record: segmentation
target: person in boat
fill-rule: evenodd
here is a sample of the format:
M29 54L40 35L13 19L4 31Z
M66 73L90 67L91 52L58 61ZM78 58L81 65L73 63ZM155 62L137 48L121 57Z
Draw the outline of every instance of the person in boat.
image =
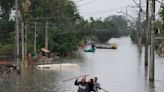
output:
M100 84L96 81L98 81L98 78L96 77L94 77L94 87L93 87L95 91L93 92L99 92L100 88L101 90Z
M79 81L80 80L76 79L74 84L77 86L78 86L78 91L76 92L88 92L88 82L86 82L86 77L83 78Z
M89 79L88 86L89 91L87 92L96 92L96 90L94 90L94 80L93 79Z
M95 44L93 42L91 45L92 50L93 49L95 49Z

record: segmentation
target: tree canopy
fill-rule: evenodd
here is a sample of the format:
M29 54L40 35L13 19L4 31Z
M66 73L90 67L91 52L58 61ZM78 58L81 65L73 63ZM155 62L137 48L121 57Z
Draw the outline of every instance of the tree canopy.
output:
M91 18L90 20L85 20L80 16L76 6L74 2L69 0L25 0L22 2L21 11L22 17L26 26L27 26L28 46L28 52L32 52L33 50L34 37L35 23L36 21L37 41L37 48L38 50L44 47L45 45L45 38L46 22L48 22L48 37L49 45L48 49L52 52L54 53L58 53L61 55L66 55L71 52L77 50L79 45L82 40L86 40L88 39L93 40L97 42L103 43L108 41L111 37L119 37L122 35L128 35L127 29L127 25L128 21L122 16L113 15L106 18L104 20ZM8 21L9 19L10 10L14 7L14 1L16 0L0 0L0 5L2 8L3 13L0 21L1 25L0 26L0 30L3 34L4 37L4 32L10 31L8 34L9 38L7 38L0 41L4 42L0 44L1 48L2 48L4 44L9 45L14 45L14 41L10 40L14 38L14 28L15 22L13 21Z

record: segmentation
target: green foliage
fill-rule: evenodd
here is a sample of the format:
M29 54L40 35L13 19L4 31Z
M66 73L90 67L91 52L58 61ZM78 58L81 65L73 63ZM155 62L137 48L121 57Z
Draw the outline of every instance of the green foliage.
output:
M5 45L0 45L1 50L0 48L0 54L10 54L14 52L14 48L15 48L14 44L9 44Z
M15 28L14 24L16 24L12 21L10 21L2 19L1 21L0 19L0 41L1 45L0 48L1 52L0 50L1 55L3 53L10 53L8 52L12 53L14 50L14 48L11 48L13 47L15 40L14 39L15 35L14 32ZM13 46L11 47L9 46Z
M90 37L95 36L97 41L101 43L107 42L111 37L119 37L126 34L126 35L130 34L127 32L127 21L124 17L115 15L116 16L110 16L106 18L105 19L104 21L100 19L94 20L92 17L90 18L91 22L86 23L87 25L86 29L90 29L86 32L89 32L93 34L95 34L91 36L90 34Z
M50 37L53 39L51 39L53 43L49 43L52 45L49 45L53 47L51 47L51 51L55 52L59 52L60 55L66 55L68 53L72 52L72 51L77 49L78 43L78 42L77 38L76 33L72 32L58 31L57 31L53 37Z
M121 32L118 34L122 35L126 35L130 34L126 31L128 31L127 28L128 24L127 26L128 22L128 20L126 20L126 18L124 16L118 15L116 16L110 16L105 19L106 20L110 21L109 20L116 26L117 26L118 30L118 32Z
M97 29L97 31L95 32L96 33L96 37L98 38L98 42L102 43L107 42L111 37L119 37L121 35L119 34L118 30L115 24L112 23L110 21L108 21L108 24L107 21L104 24L106 25L106 27L103 27L101 29ZM106 23L107 23L107 24Z
M49 23L48 28L48 33L49 49L51 52L58 53L61 55L66 55L69 53L70 53L76 49L78 48L79 42L82 37L79 33L80 33L77 26L77 20L81 18L80 17L78 13L75 5L72 1L66 0L35 0L31 2L32 4L32 6L29 14L31 17L29 18L31 22L35 21L30 18L42 18L37 20L36 20L38 24L37 25L37 49L43 48L45 45L45 26L46 26L45 22L48 20ZM30 53L33 49L34 33L34 24L30 24L29 27L28 35L29 41L28 40L29 45L28 45L30 49L29 48Z
M133 43L137 43L137 30L131 30L130 37Z
M162 23L160 22L157 23L157 26L161 29L161 31L160 35L163 36L164 36L164 7L162 7L160 13L160 15L162 19ZM160 26L161 27L159 27L159 26Z
M163 22L164 20L164 7L161 7L160 13L160 17L161 15Z
M3 32L11 32L15 30L15 22L6 20L0 20L0 31Z
M30 0L31 2L30 8L29 5L28 0L25 0L24 4L22 4L23 6L24 12L23 16L26 21L28 25L28 36L27 34L28 40L28 52L33 52L34 36L35 25L34 22L37 22L36 31L37 29L37 51L45 46L45 31L46 21L48 20L49 25L48 26L48 35L49 47L48 47L51 52L58 53L61 55L66 55L77 49L81 40L87 39L91 39L95 40L99 42L104 42L108 41L111 37L119 37L126 30L127 26L127 21L121 16L114 16L106 18L104 21L100 19L95 20L91 17L91 22L88 21L83 19L79 14L77 10L76 6L74 2L69 0ZM8 14L9 16L9 12L12 7L15 0L1 0L1 6L3 1L4 5L8 4L7 6L3 6L3 14L1 15L5 15L6 17L4 17L5 22L1 22L0 26L0 30L5 31L14 31L14 22L9 22L7 21L9 17L7 17ZM14 33L9 35L10 37L4 41L5 46L9 45L10 43L15 44L13 43L15 42L10 39L14 39ZM1 47L4 44L0 44Z
M15 0L0 0L1 11L0 16L1 18L5 20L9 20L9 16L11 8L13 8L14 4L15 4Z
M13 8L15 1L16 0L0 0L0 5L1 9L0 13L1 11L0 16L0 44L1 42L0 47L0 54L5 53L12 53L14 50L14 33L13 33L15 29L15 22L11 21L9 21L10 10Z

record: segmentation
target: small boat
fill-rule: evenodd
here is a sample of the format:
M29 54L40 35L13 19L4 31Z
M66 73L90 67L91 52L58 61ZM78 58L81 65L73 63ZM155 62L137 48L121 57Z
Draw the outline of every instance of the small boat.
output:
M96 51L94 44L93 46L89 45L90 46L86 46L84 49L84 52L95 52L95 49Z
M84 49L84 52L95 52L95 49Z
M110 44L96 44L96 48L101 49L117 49L117 45L114 43Z
M117 49L117 44L113 43L112 44L111 50L112 49Z

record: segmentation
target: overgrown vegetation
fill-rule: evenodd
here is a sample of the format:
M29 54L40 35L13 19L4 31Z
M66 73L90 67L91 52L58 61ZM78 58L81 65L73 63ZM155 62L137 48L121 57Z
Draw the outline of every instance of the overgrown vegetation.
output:
M37 33L37 50L38 50L44 47L45 41L45 33L46 23L48 20L48 35L49 47L48 47L51 52L58 53L61 55L66 55L71 52L77 50L79 45L82 40L86 40L88 39L93 40L97 42L103 43L107 41L112 37L119 37L122 35L128 35L130 31L127 31L128 25L127 27L128 22L125 17L121 16L110 16L104 19L105 20L100 19L96 19L90 18L90 20L84 20L79 14L77 10L76 6L74 2L69 0L34 0L30 1L28 0L24 0L23 4L21 4L22 9L21 11L23 14L23 19L25 20L25 24L28 28L28 36L27 34L28 40L28 52L32 52L33 50L34 38L35 22L37 23L36 27ZM2 7L2 11L0 22L0 31L1 33L0 37L4 39L0 39L0 53L8 52L13 53L14 51L15 42L14 37L15 39L14 28L15 22L11 21L9 21L10 10L14 7L14 1L16 0L0 0L0 6ZM9 47L12 46L13 48ZM4 6L7 5L9 6Z

